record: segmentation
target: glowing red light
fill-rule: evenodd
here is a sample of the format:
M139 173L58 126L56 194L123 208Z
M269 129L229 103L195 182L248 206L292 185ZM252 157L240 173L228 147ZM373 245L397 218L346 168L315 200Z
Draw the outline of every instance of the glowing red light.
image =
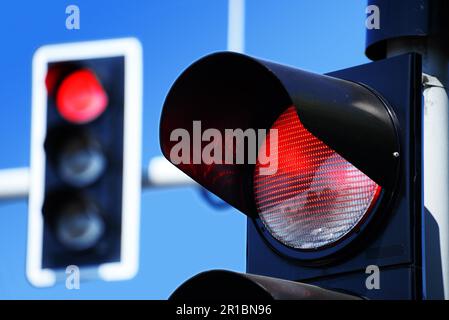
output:
M289 107L273 124L272 129L277 129L278 134L277 153L277 171L267 175L260 175L262 164L256 163L254 179L254 191L256 202L260 217L273 236L280 241L289 246L300 249L314 249L334 243L350 232L369 212L376 202L381 190L380 186L312 134L302 125L294 107ZM270 135L261 147L260 153L270 154L266 149L269 145Z
M106 108L108 103L108 97L101 84L93 72L87 69L82 69L72 73L63 80L58 90L56 98L56 103L58 110L62 117L68 121L79 124L90 122L100 116Z

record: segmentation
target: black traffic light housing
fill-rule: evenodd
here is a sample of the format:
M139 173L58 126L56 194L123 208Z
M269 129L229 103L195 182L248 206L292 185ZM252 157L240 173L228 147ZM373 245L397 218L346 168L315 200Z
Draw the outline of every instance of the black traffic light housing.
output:
M99 117L87 123L72 123L62 117L57 107L55 95L49 95L47 106L47 131L44 147L48 160L45 167L45 196L43 211L45 224L44 229L43 268L58 269L66 267L68 262L73 265L82 266L97 263L106 263L120 260L122 200L123 186L122 179L124 144L124 56L115 58L93 59L54 63L49 65L49 73L54 68L62 69L70 64L70 71L60 75L59 83L75 71L88 69L97 76L108 96L108 106ZM69 244L70 239L61 241L58 230L61 226L60 218L66 218L60 214L71 201L76 206L82 206L77 210L87 211L99 221L87 219L86 223L97 223L102 225L92 227L100 230L91 232L102 232L98 239L86 239L89 243L77 245L78 240L72 239L75 243ZM64 169L70 161L79 162L71 165L75 168ZM68 149L74 144L73 153ZM92 159L75 159L84 157ZM92 205L92 209L84 207ZM58 91L58 84L54 90Z
M232 163L208 164L196 162L191 152L188 163L175 163L178 167L199 183L248 216L247 265L248 273L316 284L328 289L343 290L358 296L373 298L420 298L422 281L421 266L421 217L422 211L421 168L422 122L421 89L421 60L419 55L410 54L331 73L325 76L315 74L234 53L218 53L199 60L186 70L177 80L168 94L161 117L160 136L162 152L170 161L172 150L179 141L171 134L179 127L191 136L195 135L194 121L201 121L201 130L216 128L222 134L227 128L256 129L269 129L278 116L292 105L304 127L379 185L383 189L371 213L354 227L352 231L333 245L309 250L294 248L275 238L258 213L254 191L254 163L239 164ZM369 290L365 285L365 269L370 265L380 266L382 280L380 290Z
M360 300L360 298L343 293L327 290L316 286L252 274L244 274L222 270L213 270L198 274L184 283L170 296L169 300L196 301L194 300L209 301L253 301L257 302L275 300Z
M29 221L27 275L31 283L37 286L49 286L65 276L66 267L74 265L79 267L81 279L98 277L104 280L118 280L133 277L137 271L141 175L141 99L142 91L141 48L138 41L130 38L44 46L35 53L33 61L33 94L31 172L31 185L29 201Z
M410 54L330 73L327 75L360 83L374 90L386 100L394 113L398 129L400 145L400 161L397 171L399 182L392 195L393 199L389 207L383 208L370 224L370 231L355 235L360 239L354 242L347 252L335 252L335 260L327 263L320 263L316 266L305 264L299 259L295 259L290 250L273 240L266 231L261 231L259 219L248 219L247 238L247 272L265 275L309 283L330 289L342 290L371 299L422 299L422 264L421 260L422 202L422 118L421 91L421 61L419 55ZM377 265L380 269L380 290L369 290L365 284L365 280L370 275L364 272L369 265Z

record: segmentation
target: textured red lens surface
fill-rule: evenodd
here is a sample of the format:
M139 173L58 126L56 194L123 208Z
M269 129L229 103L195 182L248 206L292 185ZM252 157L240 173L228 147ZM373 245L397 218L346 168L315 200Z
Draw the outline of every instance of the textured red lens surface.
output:
M58 90L56 98L56 102L58 110L62 117L71 122L79 124L89 122L95 119L103 113L107 106L108 102L108 98L101 84L93 72L86 69L73 72L66 78L62 82Z
M259 154L264 153L272 158L277 153L277 171L262 175L260 169L264 167L258 162L255 169L254 182L254 191L256 202L260 217L271 234L279 241L291 247L299 249L314 249L329 245L334 243L346 235L367 215L379 196L381 189L376 183L312 134L302 125L294 107L289 107L273 124L272 129L277 129L278 135L277 150L266 150L270 145L270 134L261 146Z

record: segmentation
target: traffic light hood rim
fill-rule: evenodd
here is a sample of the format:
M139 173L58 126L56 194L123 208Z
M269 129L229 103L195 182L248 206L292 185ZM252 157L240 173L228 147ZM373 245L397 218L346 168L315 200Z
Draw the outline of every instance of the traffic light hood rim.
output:
M315 74L290 67L232 52L218 52L207 56L194 63L181 74L169 91L163 107L160 125L160 142L162 151L165 157L170 160L169 131L184 125L174 127L173 123L188 123L187 118L192 121L205 119L209 116L216 117L225 128L239 128L234 122L245 123L246 127L269 129L279 115L289 107L294 106L304 127L386 190L392 191L396 183L399 160L399 139L395 124L394 115L381 97L365 85L324 75ZM222 195L219 187L215 190L199 177L185 172L196 181L247 215L256 217L257 213L252 200L246 195L236 200ZM252 174L254 166L243 165L248 174ZM240 103L238 108L224 101L232 101ZM259 108L249 105L260 103ZM226 125L226 121L233 122Z

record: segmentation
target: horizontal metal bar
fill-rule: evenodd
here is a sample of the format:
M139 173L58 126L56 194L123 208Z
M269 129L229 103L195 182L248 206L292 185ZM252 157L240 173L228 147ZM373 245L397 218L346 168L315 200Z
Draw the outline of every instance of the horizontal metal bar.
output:
M159 157L155 157L151 159L147 167L147 171L142 174L142 187L145 188L170 187L199 185L197 183L177 168L171 163L163 157L161 156Z
M198 184L178 169L163 157L155 157L150 160L146 169L142 174L142 188L178 187L183 186L194 186ZM28 197L30 181L30 175L29 168L25 167L20 168L0 169L0 201L7 200L12 200L23 199Z
M29 188L29 168L23 167L25 168L18 168L6 169L0 170L0 201L3 200L16 199L25 198L28 196Z

